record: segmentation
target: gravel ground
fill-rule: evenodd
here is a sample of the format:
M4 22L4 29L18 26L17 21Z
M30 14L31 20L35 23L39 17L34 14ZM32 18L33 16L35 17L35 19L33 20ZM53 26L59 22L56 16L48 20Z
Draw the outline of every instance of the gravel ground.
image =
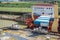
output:
M19 30L18 31L16 30L11 31L13 30L5 30L1 33L5 33L5 36L11 36L11 37L15 39L13 40L47 40L45 39L50 38L50 40L57 40L58 36L52 35L43 35L39 33L34 33L36 32L33 33L29 31ZM17 23L16 22L7 20L0 20L0 29L2 27L6 27L13 24L13 23ZM21 25L18 26L23 29L24 28L27 26ZM60 40L60 39L59 38L59 40Z
M16 39L14 40L18 39L16 40L23 40L21 39L26 40L47 40L47 38L50 38L50 40L57 40L58 36L52 35L45 35L37 33L31 33L33 32L19 30L18 31L12 30L14 31L10 30L5 30L7 31L4 31L7 35L8 36L14 37Z

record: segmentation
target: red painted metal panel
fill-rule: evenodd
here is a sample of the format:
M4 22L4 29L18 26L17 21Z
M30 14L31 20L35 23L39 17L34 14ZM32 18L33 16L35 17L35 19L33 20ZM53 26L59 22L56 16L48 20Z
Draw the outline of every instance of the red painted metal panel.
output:
M53 4L36 4L33 6L53 6Z

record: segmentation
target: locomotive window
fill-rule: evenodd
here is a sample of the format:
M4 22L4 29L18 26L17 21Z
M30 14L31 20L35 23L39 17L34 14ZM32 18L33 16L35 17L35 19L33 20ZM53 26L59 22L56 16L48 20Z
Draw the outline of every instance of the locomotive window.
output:
M47 7L47 9L48 9L48 8Z
M50 9L50 8L49 7L49 9Z

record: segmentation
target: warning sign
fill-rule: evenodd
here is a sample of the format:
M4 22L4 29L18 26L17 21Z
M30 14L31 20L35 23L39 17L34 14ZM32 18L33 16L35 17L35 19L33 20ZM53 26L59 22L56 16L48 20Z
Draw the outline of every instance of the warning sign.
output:
M33 6L32 9L34 11L31 11L35 14L33 15L42 15L43 12L45 15L50 15L48 16L54 17L54 6L50 4L37 4Z

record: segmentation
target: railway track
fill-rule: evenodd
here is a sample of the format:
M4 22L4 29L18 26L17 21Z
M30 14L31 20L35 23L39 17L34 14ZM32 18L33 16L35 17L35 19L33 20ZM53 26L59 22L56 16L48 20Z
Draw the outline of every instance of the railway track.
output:
M12 30L10 31L14 30L19 31L17 30L26 31L34 33L39 34L47 35L47 34L42 33L35 31L33 31L29 29L20 29L8 27L2 27L4 28L0 28L1 29L4 31L5 30ZM59 36L60 36L60 34L55 32L49 32L48 35L52 35Z

